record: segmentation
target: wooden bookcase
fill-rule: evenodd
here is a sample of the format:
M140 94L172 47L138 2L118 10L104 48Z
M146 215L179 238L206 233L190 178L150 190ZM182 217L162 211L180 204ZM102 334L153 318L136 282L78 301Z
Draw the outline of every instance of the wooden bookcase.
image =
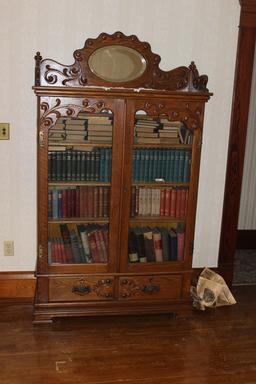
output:
M152 52L148 43L140 42L136 36L126 36L119 31L112 35L102 33L98 38L86 40L84 48L74 51L74 65L66 66L49 59L43 60L38 51L35 57L35 84L34 89L38 102L38 235L37 284L34 311L34 323L51 322L54 317L75 316L180 312L190 306L189 293L192 270L193 244L204 111L205 104L211 95L206 87L207 75L200 76L193 61L189 67L181 67L165 72L159 68L160 57Z

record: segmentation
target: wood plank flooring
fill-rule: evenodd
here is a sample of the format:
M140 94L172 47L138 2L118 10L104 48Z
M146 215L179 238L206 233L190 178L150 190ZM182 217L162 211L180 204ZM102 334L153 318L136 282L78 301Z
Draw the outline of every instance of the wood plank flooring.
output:
M236 287L233 291L238 303L234 306L221 308L204 312L194 312L190 318L173 319L170 315L107 317L63 319L58 320L51 325L32 326L32 305L28 303L0 302L0 384L57 384L61 383L80 384L196 384L256 384L256 286L250 287Z

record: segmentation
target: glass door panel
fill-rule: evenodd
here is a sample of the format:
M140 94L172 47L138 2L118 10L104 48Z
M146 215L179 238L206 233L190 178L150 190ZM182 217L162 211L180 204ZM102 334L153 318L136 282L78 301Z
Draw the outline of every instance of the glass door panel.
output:
M129 263L160 263L177 261L182 262L184 258L184 247L190 176L190 169L193 135L182 122L169 120L165 118L151 117L144 114L136 113L135 118L132 160L132 176L130 214L128 242L128 257Z
M49 130L48 139L49 143L48 152L48 264L79 264L108 263L109 223L110 212L112 145L113 115L106 110L104 113L96 114L80 113L77 118L59 118L54 126Z

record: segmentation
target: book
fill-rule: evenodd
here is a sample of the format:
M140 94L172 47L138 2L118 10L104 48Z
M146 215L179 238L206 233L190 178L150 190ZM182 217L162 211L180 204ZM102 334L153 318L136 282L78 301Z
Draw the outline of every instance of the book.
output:
M154 245L153 238L153 233L151 229L152 228L146 228L143 232L144 241L145 253L147 261L148 262L153 262L156 260L155 255Z
M163 261L163 257L162 240L161 233L159 229L158 228L154 228L152 232L153 234L153 242L154 246L155 260L157 262L161 262Z

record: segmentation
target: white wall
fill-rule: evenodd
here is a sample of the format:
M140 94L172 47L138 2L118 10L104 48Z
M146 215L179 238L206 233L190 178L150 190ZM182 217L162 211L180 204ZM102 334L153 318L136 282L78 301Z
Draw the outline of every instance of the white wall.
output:
M256 99L256 51L255 49L254 58L254 65L252 78L251 91L249 112L247 132L244 164L242 186L240 204L238 226L239 230L256 230L256 153L255 149L256 137L256 111L255 107Z
M52 58L64 64L73 64L72 54L74 50L83 46L85 39L98 36L102 31L110 33L120 30L126 34L136 34L140 39L150 43L153 51L162 57L161 67L166 70L195 61L200 73L209 75L209 89L215 94L206 106L205 125L199 193L198 214L196 224L195 253L194 266L215 266L217 262L225 173L234 70L240 8L238 0L75 0L71 1L65 0L0 0L0 87L0 122L11 122L11 141L0 141L0 159L1 163L0 182L0 270L5 271L31 270L35 269L36 248L36 99L31 89L34 81L34 54L39 50L44 58ZM3 240L15 240L15 257L3 257Z

